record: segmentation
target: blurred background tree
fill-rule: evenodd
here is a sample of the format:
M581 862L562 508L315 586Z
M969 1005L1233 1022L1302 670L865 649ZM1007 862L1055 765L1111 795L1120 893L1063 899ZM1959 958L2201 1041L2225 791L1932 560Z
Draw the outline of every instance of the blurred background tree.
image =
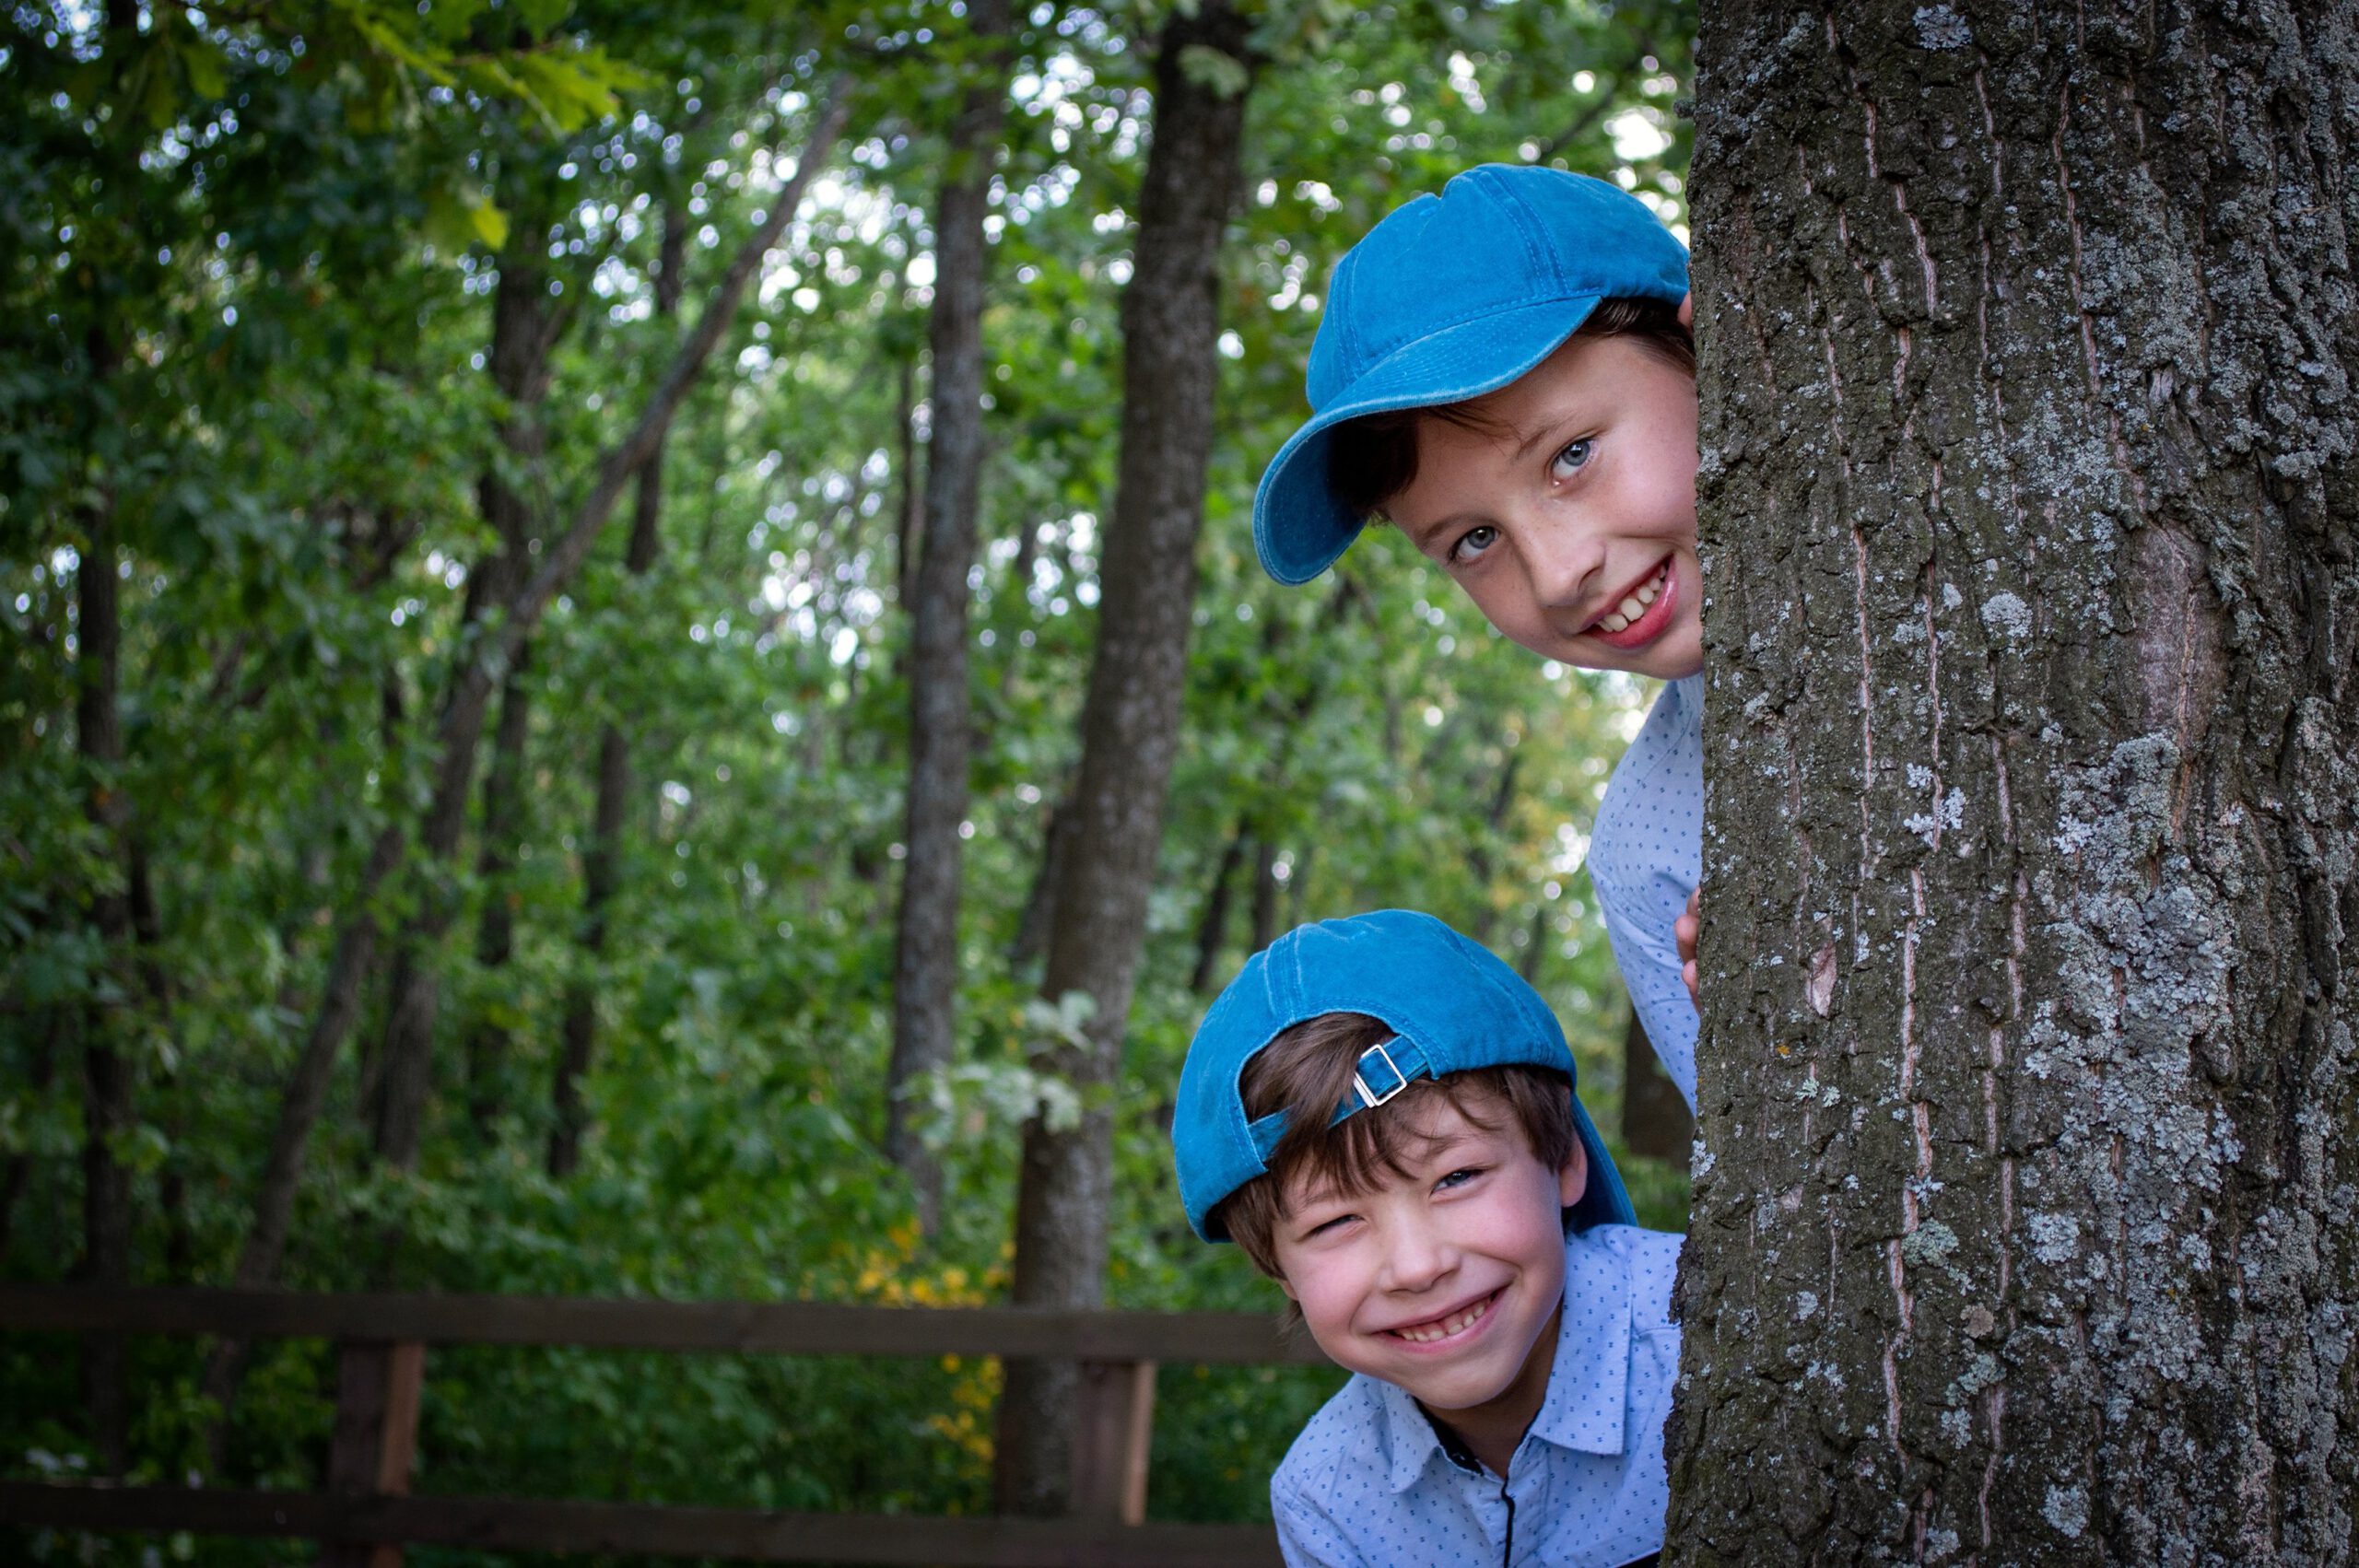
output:
M1267 1308L1245 1261L1188 1237L1163 1141L1177 1065L1196 1016L1249 952L1294 921L1396 903L1432 909L1509 954L1564 1017L1602 1120L1620 1124L1627 1012L1579 863L1598 791L1650 694L1635 682L1533 665L1380 530L1313 588L1280 591L1252 565L1247 523L1257 469L1301 414L1300 374L1334 257L1383 212L1479 160L1543 161L1615 180L1683 223L1690 17L1674 3L830 4L677 8L556 0L143 5L16 6L0 26L0 1266L9 1278L967 1304L1010 1296L1026 1140L1097 1139L1096 1236L1057 1264L1117 1305ZM992 1505L999 1368L489 1351L438 1354L422 1438L421 1488L791 1507L978 1511ZM0 1344L0 1465L245 1484L313 1485L334 1389L322 1346ZM1059 959L1059 903L1109 895L1086 872L1085 697L1101 650L1101 589L1175 673L1158 815L1121 880L1129 949ZM1167 1518L1262 1517L1266 1474L1333 1374L1168 1371L1149 1506ZM1165 285L1149 170L1162 112L1233 121L1226 196L1195 222L1207 308L1174 315ZM1103 577L1144 507L1144 441L1161 441L1162 581ZM1684 1165L1637 1155L1625 1166L1650 1223L1683 1223ZM1152 337L1195 413L1148 415L1122 368ZM957 745L911 745L911 713L965 712ZM901 883L949 857L914 941ZM290 1546L175 1542L210 1561L277 1561ZM965 798L912 797L918 753ZM26 1538L22 1550L78 1562L88 1543Z

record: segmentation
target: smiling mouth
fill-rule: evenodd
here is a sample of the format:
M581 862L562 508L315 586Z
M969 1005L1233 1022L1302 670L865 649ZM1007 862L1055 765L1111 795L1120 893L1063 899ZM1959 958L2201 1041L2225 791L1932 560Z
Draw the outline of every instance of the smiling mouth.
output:
M1666 628L1677 596L1673 556L1666 556L1649 576L1625 591L1621 599L1588 628L1590 635L1625 651L1647 645Z
M1391 1336L1414 1344L1425 1345L1441 1342L1467 1332L1487 1316L1496 1303L1501 1291L1495 1291L1476 1301L1448 1315L1423 1322L1385 1330Z

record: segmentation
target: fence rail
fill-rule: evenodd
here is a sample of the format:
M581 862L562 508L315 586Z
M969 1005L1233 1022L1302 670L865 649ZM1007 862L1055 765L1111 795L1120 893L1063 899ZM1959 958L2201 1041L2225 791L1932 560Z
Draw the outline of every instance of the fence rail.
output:
M398 1568L403 1545L451 1545L499 1550L724 1557L756 1562L968 1565L972 1568L1247 1568L1280 1561L1267 1527L1144 1523L1156 1372L1158 1363L1322 1363L1316 1348L1262 1315L984 1308L898 1308L816 1304L683 1303L617 1299L0 1285L0 1331L324 1339L340 1343L337 1417L323 1492L311 1493L0 1481L0 1523L90 1530L169 1531L319 1539L324 1564ZM456 1344L588 1347L685 1352L915 1356L990 1355L1077 1361L1085 1373L1074 1453L1074 1518L1053 1520L787 1513L574 1501L408 1496L427 1347Z

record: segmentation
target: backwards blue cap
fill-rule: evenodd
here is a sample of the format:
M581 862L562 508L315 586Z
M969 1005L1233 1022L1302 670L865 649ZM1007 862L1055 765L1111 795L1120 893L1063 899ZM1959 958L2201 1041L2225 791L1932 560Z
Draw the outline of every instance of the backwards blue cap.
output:
M1374 413L1453 404L1496 391L1525 375L1577 331L1601 299L1636 298L1679 302L1688 292L1686 251L1645 205L1609 182L1546 168L1485 164L1453 178L1439 195L1420 195L1389 215L1340 260L1334 271L1306 378L1312 416L1293 434L1265 471L1254 502L1254 542L1263 569L1283 584L1307 583L1344 554L1366 521L1335 494L1329 474L1330 432L1339 424Z
M1215 1002L1191 1042L1180 1078L1172 1133L1179 1184L1191 1225L1206 1241L1230 1239L1211 1213L1240 1187L1266 1173L1268 1157L1285 1130L1283 1112L1249 1121L1239 1088L1246 1063L1279 1034L1309 1019L1333 1012L1366 1013L1391 1028L1397 1036L1363 1052L1352 1095L1338 1106L1332 1122L1385 1103L1414 1079L1497 1066L1524 1065L1558 1071L1577 1085L1576 1066L1556 1020L1532 987L1495 955L1428 915L1386 910L1296 928L1252 958ZM1637 1223L1630 1200L1601 1138L1574 1093L1574 1126L1589 1164L1586 1188L1572 1211L1573 1227Z

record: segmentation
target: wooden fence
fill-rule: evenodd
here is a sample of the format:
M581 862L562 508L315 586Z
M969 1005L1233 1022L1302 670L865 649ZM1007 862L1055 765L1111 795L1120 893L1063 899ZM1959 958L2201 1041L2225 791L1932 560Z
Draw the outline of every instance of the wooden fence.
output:
M0 1481L0 1524L319 1539L328 1568L398 1568L405 1543L501 1550L717 1557L765 1562L967 1565L975 1568L1241 1568L1280 1562L1268 1527L1144 1523L1157 1364L1321 1363L1314 1345L1285 1336L1276 1318L1252 1315L1041 1310L1006 1307L945 1309L426 1294L332 1294L181 1289L100 1290L66 1286L0 1285L0 1331L327 1339L340 1345L338 1401L324 1491L314 1493ZM1078 1361L1085 1374L1074 1450L1074 1517L1056 1520L817 1514L504 1498L418 1497L408 1494L428 1346L439 1344L563 1346L709 1352L936 1357L949 1354Z

